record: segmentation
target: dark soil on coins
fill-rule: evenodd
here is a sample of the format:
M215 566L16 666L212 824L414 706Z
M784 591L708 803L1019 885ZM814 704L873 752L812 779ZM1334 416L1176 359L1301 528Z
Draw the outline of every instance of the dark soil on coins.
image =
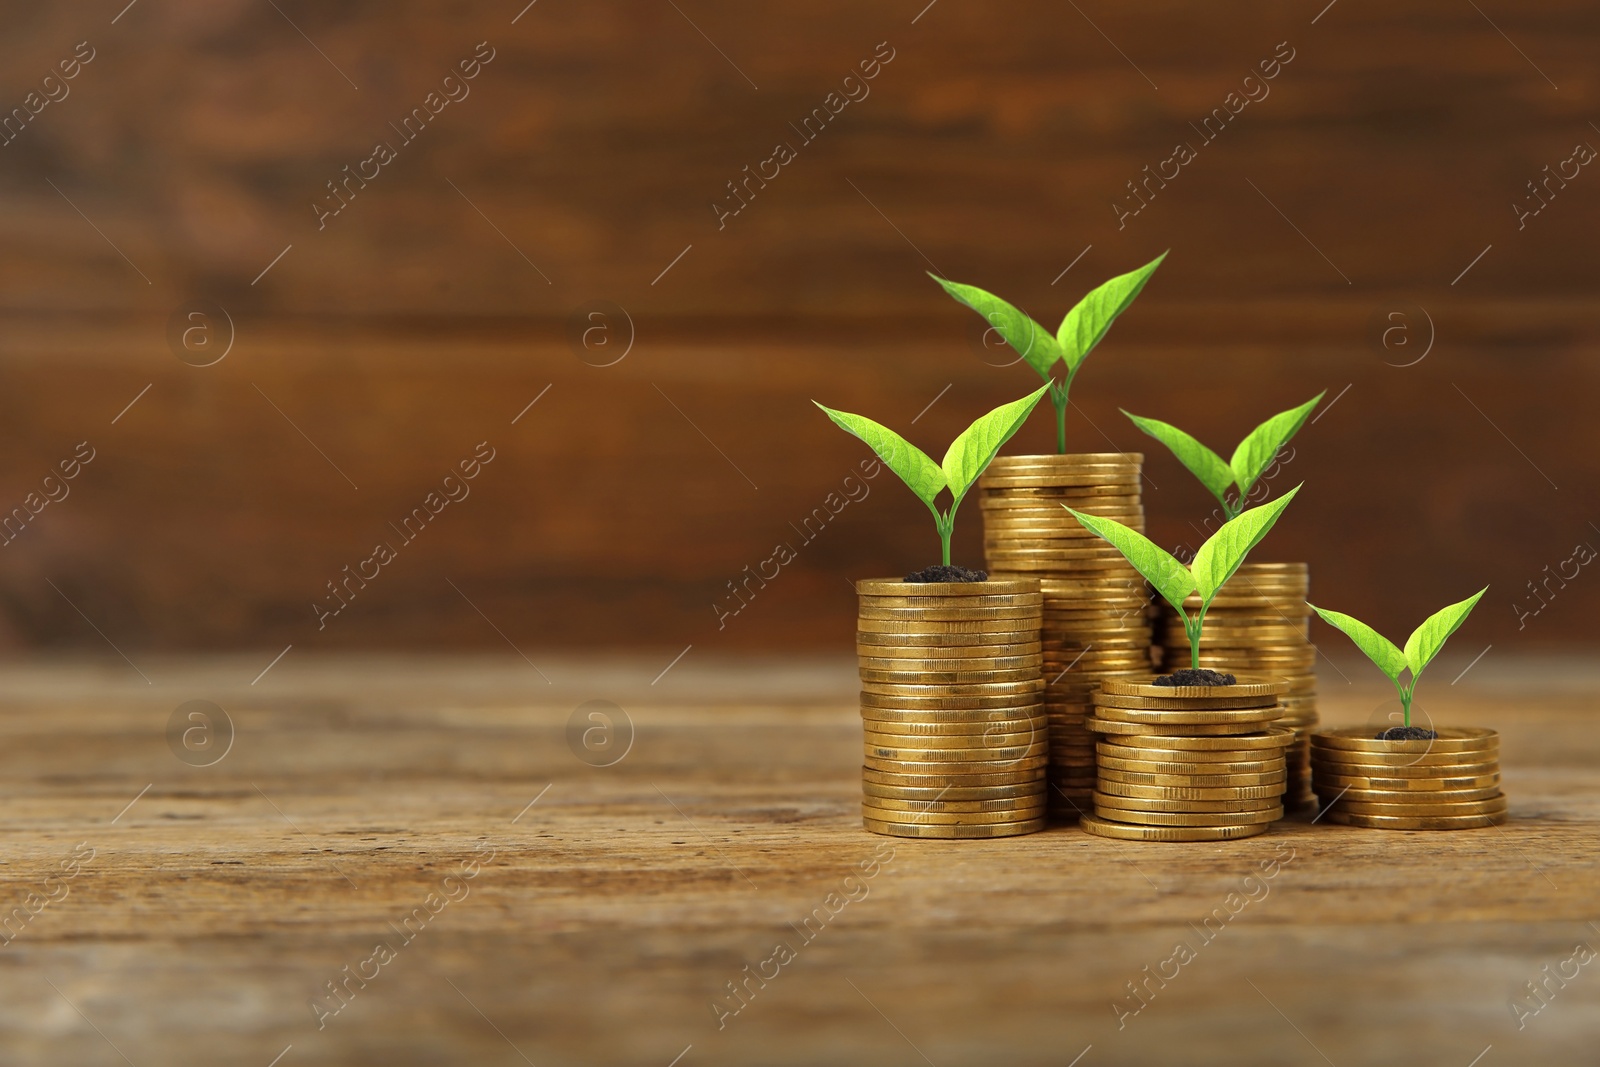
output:
M906 575L905 582L910 583L978 582L988 581L988 572L981 570L972 570L952 565L936 565Z
M1166 675L1155 677L1153 684L1160 686L1176 687L1185 686L1221 686L1237 684L1236 676L1230 673L1221 673L1210 669L1200 668L1185 668Z
M1438 738L1437 732L1432 730L1414 726L1403 727L1390 727L1376 735L1376 739L1394 741L1433 740Z

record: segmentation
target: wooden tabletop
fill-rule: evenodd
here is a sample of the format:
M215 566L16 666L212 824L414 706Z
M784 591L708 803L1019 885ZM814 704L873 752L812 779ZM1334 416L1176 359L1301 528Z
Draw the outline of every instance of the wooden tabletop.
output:
M4 773L0 1043L6 1062L98 1065L275 1064L845 1064L1446 1064L1593 1064L1600 1025L1600 890L1594 669L1576 660L1483 660L1460 679L1443 664L1421 686L1436 721L1499 728L1512 818L1502 829L1399 834L1287 820L1264 837L1226 844L1122 844L1065 828L998 842L901 841L867 835L859 826L859 735L851 661L715 661L691 651L662 674L673 653L606 660L337 659L249 657L128 664L117 658L9 667L0 686ZM1324 721L1363 722L1384 694L1324 676Z

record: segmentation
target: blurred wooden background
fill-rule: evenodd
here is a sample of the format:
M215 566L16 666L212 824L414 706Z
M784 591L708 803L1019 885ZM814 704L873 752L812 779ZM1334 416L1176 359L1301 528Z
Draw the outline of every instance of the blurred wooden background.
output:
M1491 583L1467 644L1519 649L1593 641L1597 578L1551 579L1579 543L1599 544L1595 273L1600 174L1569 161L1580 143L1600 147L1596 54L1600 13L1573 0L1527 6L1346 1L1228 6L938 2L390 3L99 1L85 5L2 5L0 108L19 108L0 156L0 510L19 506L85 440L96 457L0 553L0 639L15 648L182 649L607 645L710 649L847 647L854 607L847 581L931 562L937 541L923 508L884 473L807 545L793 532L867 453L817 414L810 399L875 416L935 452L982 410L1034 387L1033 373L981 348L972 315L940 294L927 269L998 291L1052 326L1088 286L1172 248L1172 256L1078 379L1069 443L1076 451L1143 447L1117 407L1176 421L1224 453L1256 421L1326 388L1334 403L1300 438L1282 484L1308 483L1263 556L1311 561L1318 598L1402 635L1427 612ZM1148 451L1150 526L1165 544L1189 542L1210 506L1172 459ZM496 456L410 545L389 531L484 440ZM399 554L321 630L311 604L386 538ZM713 604L783 540L799 557L720 630ZM473 53L493 56L410 144L391 129ZM320 230L313 205L383 139L397 154ZM1210 144L1194 130L1265 59L1294 56ZM1183 140L1198 156L1122 226L1112 205ZM782 141L797 155L721 228L713 205ZM212 364L168 338L204 300ZM791 126L846 90L859 94L808 143ZM976 507L957 523L958 556L978 562ZM1010 450L1050 447L1043 413ZM94 55L69 82L43 80L76 52ZM865 84L844 80L875 54L894 56Z

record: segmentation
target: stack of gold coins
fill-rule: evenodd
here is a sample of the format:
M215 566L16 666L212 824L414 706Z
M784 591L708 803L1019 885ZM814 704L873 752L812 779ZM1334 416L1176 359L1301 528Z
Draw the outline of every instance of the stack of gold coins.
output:
M1438 738L1398 741L1378 739L1379 727L1365 726L1318 732L1312 736L1312 764L1316 795L1327 806L1322 817L1330 822L1373 828L1416 830L1466 829L1502 823L1507 816L1507 799L1500 789L1498 732L1486 729L1437 729Z
M1142 453L996 457L979 482L987 565L993 575L1037 577L1044 596L1043 632L1045 704L1050 726L1050 806L1057 817L1074 821L1090 807L1094 787L1095 753L1093 738L1085 728L1095 684L1103 680L1148 679L1151 667L1150 621L1145 614L1148 593L1143 579L1118 551L1080 525L1063 506L1111 518L1140 531L1145 527L1141 491Z
M868 831L899 837L988 838L1028 833L1044 828L1047 737L1042 696L1040 629L1042 598L1036 579L949 583L911 583L896 579L859 580L858 654L864 729L863 820Z
M1296 732L1296 743L1286 754L1289 781L1284 804L1303 808L1316 802L1311 789L1309 737L1319 722L1316 703L1315 650L1309 641L1308 569L1305 563L1246 563L1213 598L1202 632L1201 665L1219 671L1285 681L1289 688L1280 701L1285 709L1278 725L1290 727ZM1191 650L1182 620L1163 603L1165 620L1160 635L1166 670L1191 667ZM1199 610L1200 602L1197 594L1186 603L1191 615Z
M1285 749L1294 742L1294 731L1275 725L1282 709L1278 699L1287 687L1282 682L1247 682L1226 686L1167 686L1106 682L1094 696L1095 713L1087 728L1100 738L1094 813L1082 816L1081 826L1092 834L1126 840L1213 841L1259 835L1284 814Z

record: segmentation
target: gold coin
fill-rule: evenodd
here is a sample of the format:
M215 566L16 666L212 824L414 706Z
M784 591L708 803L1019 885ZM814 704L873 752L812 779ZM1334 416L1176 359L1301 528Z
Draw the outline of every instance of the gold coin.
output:
M1043 789L1034 789L1026 793L1019 793L1007 798L980 800L922 800L891 797L870 796L863 802L881 810L909 812L914 815L924 811L955 814L966 813L979 813L1016 810L1020 807L1043 807L1045 795Z
M894 603L888 598L861 599L858 604L858 617L896 618L945 617L953 615L958 618L997 617L1027 617L1041 613L1043 602L1042 594L1035 594L1030 603L1027 598L1001 598L986 603L987 598L966 598L966 602L947 602L926 597L921 604L912 598L906 598L910 603Z
M1115 519L1126 525L1145 519L1145 511L1135 499L1124 504L1109 498L1099 501L1075 501L1063 499L1058 502L1044 505L1021 505L993 506L992 501L981 508L983 526L986 534L998 531L1010 531L1016 528L1037 528L1046 536L1097 537L1072 515L1072 511Z
M1497 731L1481 728L1437 728L1438 738L1430 740L1402 741L1380 740L1375 736L1380 728L1368 725L1320 731L1312 736L1312 747L1372 753L1454 753L1498 750L1499 738Z
M1071 485L1076 481L1085 484L1109 484L1114 480L1104 476L1107 472L1137 478L1142 468L1142 461L1115 455L1108 459L1081 462L1066 466L1055 464L1021 464L996 468L992 463L981 477L980 487L986 490L1014 481L1027 480L1040 481L1047 488ZM995 463L1006 457L997 457Z
M1499 762L1497 757L1470 763L1440 764L1417 766L1379 766L1348 764L1341 761L1332 761L1313 754L1310 761L1313 768L1320 773L1324 772L1336 776L1378 776L1388 778L1409 778L1466 777L1497 773L1499 769Z
M1003 718L948 721L930 721L919 718L889 721L863 716L863 727L866 732L890 735L940 737L983 736L992 732L1000 734L1042 731L1047 727L1043 714L1010 716Z
M988 622L997 623L992 629L1013 629L1024 628L1012 620L1036 620L1041 618L1041 608L1037 606L1006 606L991 608L974 607L944 608L918 608L877 607L863 602L858 609L858 621L931 623L936 622Z
M1058 476L1064 480L1089 472L1097 473L1107 469L1137 473L1143 466L1139 454L1105 453L1071 457L1072 463L1061 462L1069 457L1056 455L1032 457L997 457L982 476L988 481L997 481L1004 478ZM1004 459L1016 462L1000 465Z
M1271 823L1284 817L1284 809L1281 804L1267 810L1223 813L1150 812L1108 807L1096 804L1095 812L1100 817L1131 824L1177 827L1191 827L1244 826Z
M1254 836L1265 832L1271 824L1256 824L1220 827L1163 827L1126 824L1105 819L1095 815L1084 814L1079 822L1082 829L1093 835L1127 841L1181 841L1194 842L1230 840Z
M1286 781L1286 770L1281 766L1272 771L1248 773L1207 775L1183 773L1148 773L1107 768L1102 763L1097 772L1098 778L1102 785L1109 783L1214 789L1241 786L1255 786L1280 784Z
M1184 698L1193 697L1210 699L1240 697L1281 696L1287 688L1282 682L1258 682L1247 679L1239 679L1237 684L1225 686L1163 686L1151 684L1134 684L1119 682L1108 682L1103 684L1102 691L1113 696L1173 697Z
M1102 692L1096 695L1097 706L1129 710L1226 710L1271 708L1278 705L1280 699L1270 694L1253 697L1211 698L1175 698L1124 696Z
M1125 797L1096 791L1092 795L1093 804L1110 809L1150 812L1179 812L1195 814L1221 814L1241 812L1257 812L1280 807L1280 798L1274 797L1240 800L1205 801L1183 800L1161 800Z
M922 787L946 785L1020 785L1024 782L1044 781L1046 760L1038 758L1019 765L1007 765L987 771L981 763L961 763L953 769L937 763L901 763L889 760L869 760L861 769L861 782L877 782L881 785L918 785Z
M1043 651L1064 653L1119 652L1135 651L1147 655L1151 644L1147 633L1138 618L1126 618L1048 627L1042 632L1040 646Z
M1359 776L1326 774L1314 770L1314 781L1319 792L1329 788L1337 789L1344 786L1372 791L1405 792L1425 792L1447 790L1469 790L1497 786L1501 780L1498 772L1469 776L1428 778L1365 777Z
M1119 595L1101 591L1074 595L1064 592L1046 594L1046 602L1040 618L1050 624L1071 631L1100 627L1121 628L1136 626L1147 634L1151 625L1145 615L1143 600L1136 595Z
M1293 731L1274 725L1263 731L1225 736L1125 735L1102 737L1098 743L1141 748L1160 748L1180 750L1228 750L1257 751L1283 748L1293 744L1295 740Z
M1159 725L1189 725L1216 724L1253 726L1275 721L1280 715L1276 703L1272 707L1253 709L1166 710L1136 710L1104 706L1097 701L1095 705L1095 716L1104 721Z
M1138 608L1142 610L1148 601L1142 578L1129 567L1120 572L1097 572L1085 575L1041 576L1040 580L1047 610L1069 614L1076 611L1092 611L1095 607L1126 609Z
M1042 705L1034 704L1015 707L1008 706L975 708L958 706L950 708L932 709L883 708L863 705L859 710L866 727L882 729L891 732L904 732L915 728L937 733L947 728L951 732L958 732L962 729L987 728L992 725L1016 722L1046 722Z
M1056 560L1040 557L1030 558L1004 559L988 558L988 566L996 572L1009 571L1026 572L1047 578L1053 575L1072 575L1080 577L1091 574L1104 576L1106 580L1123 577L1128 573L1133 573L1124 560L1113 552L1102 558L1078 558L1070 560Z
M937 825L879 821L863 817L863 825L868 831L888 836L924 838L968 839L1013 836L1035 832L1045 828L1046 822L1044 818L1030 819L1026 821L972 825Z
M868 732L864 734L863 741L874 754L887 755L884 750L898 750L917 749L928 751L1006 751L1014 749L1026 749L1037 744L1044 744L1046 735L1043 728L1014 732L997 732L990 734L946 735L903 735Z
M1498 748L1479 752L1455 753L1420 752L1416 753L1375 753L1321 748L1312 744L1314 756L1330 767L1352 768L1359 774L1408 768L1420 770L1427 768L1447 768L1469 763L1497 762Z
M1474 789L1400 792L1380 789L1372 790L1343 787L1329 788L1320 782L1314 781L1312 786L1325 803L1341 803L1345 801L1353 803L1454 803L1487 800L1502 794L1498 783Z
M1284 769L1285 764L1281 756L1275 759L1244 762L1227 762L1208 760L1155 761L1122 758L1101 753L1096 764L1103 769L1148 774L1192 774L1203 773L1209 775L1255 774Z
M1235 735L1252 724L1241 726L1228 724L1151 724L1122 722L1093 717L1085 721L1086 728L1096 733L1124 736L1152 736L1161 738L1194 737L1209 737Z
M871 803L870 798L864 798L861 808L864 817L875 820L919 825L962 825L971 826L1022 821L1044 817L1046 806L1042 792L1035 801L1017 804L1009 809L990 811L916 811L894 808L884 808Z
M1294 749L1279 747L1267 749L1221 749L1189 750L1169 748L1144 748L1113 743L1110 738L1103 738L1094 746L1098 754L1103 759L1158 763L1184 764L1206 767L1235 763L1242 764L1258 763L1269 764L1284 759L1286 752L1293 753Z
M1108 675L1135 672L1148 675L1150 668L1148 659L1129 658L1123 659L1090 659L1086 657L1074 662L1072 658L1047 658L1042 663L1041 672L1048 684L1081 693L1088 698L1092 682Z
M1011 718L1032 716L1044 712L1040 693L986 697L967 695L931 697L903 697L865 692L860 695L859 706L863 718L908 721L974 721L980 719Z
M1428 816L1499 814L1507 810L1508 801L1504 794L1482 800L1439 803L1385 803L1340 801L1335 804L1333 810L1355 814L1373 815Z
M928 698L936 701L951 699L958 701L954 706L963 706L958 702L966 698L996 698L1021 696L1036 699L1043 692L1043 681L1035 671L1032 676L1013 681L999 680L962 684L931 682L916 683L902 682L877 682L863 689L863 697L869 693L881 697Z
M1039 589L1036 583L1028 579L991 579L981 582L951 583L916 583L897 578L859 579L854 586L860 596L931 597L939 598L954 597L1012 596L1038 594Z
M911 787L862 782L863 794L879 800L890 800L910 804L988 802L992 801L1010 805L1040 795L1047 784L1043 778L1033 782L1004 786L956 787L943 786L933 787Z
M1284 782L1223 787L1164 786L1109 781L1102 778L1097 783L1100 792L1122 796L1147 799L1211 801L1256 799L1281 796L1286 790Z
M1085 484L1050 486L1032 486L1016 488L993 488L980 483L979 496L980 505L985 508L1002 508L1010 506L1025 506L1045 500L1072 503L1081 502L1091 505L1102 501L1114 506L1140 506L1142 502L1142 488L1133 482L1123 481L1091 482Z
M1006 696L989 699L958 697L943 699L884 697L868 693L858 704L862 719L889 722L961 723L990 722L1011 719L1043 718L1047 713L1037 694L1025 696Z
M1507 817L1507 813L1437 816L1396 816L1360 814L1335 810L1325 814L1326 821L1340 824L1368 828L1400 830L1446 830L1478 828L1503 823Z
M1015 513L1048 515L1055 520L1078 522L1067 512L1066 507L1093 515L1101 514L1103 509L1118 512L1137 512L1144 509L1144 496L1136 485L1124 482L1113 485L1075 485L1044 488L1033 486L1027 490L981 490L977 505L985 517Z
M1125 506L1114 503L1100 505L1062 500L1061 504L1031 505L1011 505L996 507L989 501L981 509L983 527L986 536L999 531L1011 532L1017 529L1038 529L1042 536L1085 538L1098 537L1094 533L1081 525L1068 509L1097 514L1111 512L1104 517L1143 517L1143 509L1134 501Z
M874 683L881 687L906 685L933 686L963 686L1034 681L1040 680L1040 667L1036 664L1030 667L1001 670L982 670L962 671L921 669L914 671L903 671L860 668L857 675L863 684Z
M989 470L1006 471L1017 468L1041 468L1049 470L1071 470L1083 465L1093 465L1111 462L1123 462L1137 465L1142 464L1144 457L1143 453L1114 451L1102 453L1050 453L1034 455L1008 455L995 457Z
M1074 495L1072 489L1036 489L1029 491L1015 490L1003 493L986 493L979 498L980 515L986 524L990 518L1007 519L1026 519L1053 526L1058 525L1082 528L1072 511L1118 520L1127 525L1143 522L1145 507L1137 493L1085 497ZM1137 490L1132 484L1115 488Z
M907 640L904 635L857 634L857 655L897 657L971 658L975 657L1037 654L1043 650L1037 631L1009 642L968 643L942 636L916 635Z
M1038 557L1054 560L1067 560L1103 558L1105 553L1103 543L1076 545L1069 543L1068 539L1050 540L1007 538L1004 542L986 544L985 559L996 566L1008 560L1027 560Z
M1202 638L1251 639L1260 638L1265 643L1282 641L1292 646L1306 643L1306 619L1302 617L1254 617L1232 619L1208 614L1202 633ZM1181 634L1186 635L1181 626L1181 620L1168 618L1166 632L1174 636Z
M876 607L921 608L989 608L1013 606L1034 606L1041 603L1042 590L1035 588L1010 592L978 592L955 595L942 595L936 592L925 592L910 594L898 591L891 593L858 593L859 604ZM942 588L946 583L913 583L912 588ZM965 586L985 586L1001 584L1002 580L992 582L964 583Z
M943 620L923 622L857 618L857 632L938 637L948 636L953 640L967 640L974 637L991 642L1014 641L1019 634L1025 639L1039 635L1041 619L1037 618L1006 620Z
M1202 633L1242 631L1287 631L1294 637L1304 639L1303 625L1309 620L1309 614L1300 612L1289 616L1270 610L1243 612L1209 612ZM1170 615L1167 619L1168 626L1181 631L1181 620Z
M929 665L928 669L941 670L978 671L992 669L1010 669L1039 665L1042 661L1042 650L1035 649L1017 654L1004 656L984 656L980 655L954 656L932 655L925 649L901 650L911 654L858 654L858 666L881 670L916 671L919 664Z
M864 755L875 765L887 761L921 764L930 763L966 764L984 762L1000 762L1009 765L1034 757L1044 758L1049 748L1041 731L1036 739L1031 739L1020 745L1004 747L992 747L986 744L971 745L963 748L942 748L923 745L892 747L863 742Z

